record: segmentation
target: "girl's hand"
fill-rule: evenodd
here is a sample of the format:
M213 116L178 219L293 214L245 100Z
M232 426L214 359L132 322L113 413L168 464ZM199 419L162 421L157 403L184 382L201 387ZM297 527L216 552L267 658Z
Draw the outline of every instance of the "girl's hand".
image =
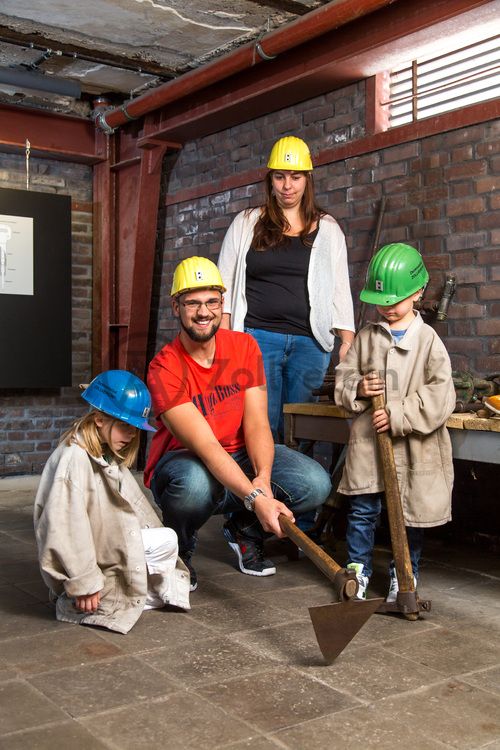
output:
M380 377L378 372L374 371L366 374L359 382L357 388L357 395L366 398L370 398L374 396L383 394L385 387L385 381Z
M98 609L101 597L100 592L93 593L95 594L75 597L75 607L83 612L92 612Z
M375 411L374 412L372 418L372 425L374 429L377 433L381 433L390 430L390 419L388 414L385 409L380 409Z

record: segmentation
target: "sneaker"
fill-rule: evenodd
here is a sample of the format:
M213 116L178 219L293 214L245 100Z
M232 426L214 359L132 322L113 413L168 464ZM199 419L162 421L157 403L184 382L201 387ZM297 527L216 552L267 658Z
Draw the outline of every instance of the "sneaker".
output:
M197 588L198 584L197 579L197 574L191 562L192 552L188 551L178 555L182 560L188 569L190 576L190 592L194 592Z
M397 576L395 570L391 568L390 573L390 584L388 594L385 601L389 603L396 602L399 590L399 586ZM417 585L417 580L415 576L413 577L415 589L416 591Z
M248 575L261 576L268 576L276 573L276 568L273 562L265 558L263 552L263 541L246 536L240 532L232 521L227 521L223 527L223 533L225 538L237 556L240 571Z
M358 583L358 591L356 595L356 599L365 600L366 598L366 593L370 577L363 575L363 564L359 563L349 563L346 567L347 570L355 570L356 576Z

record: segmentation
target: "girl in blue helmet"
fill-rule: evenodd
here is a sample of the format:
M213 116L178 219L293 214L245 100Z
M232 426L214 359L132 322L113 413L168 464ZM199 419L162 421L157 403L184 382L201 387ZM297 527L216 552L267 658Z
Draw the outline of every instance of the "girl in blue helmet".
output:
M140 429L155 431L147 422L151 403L149 392L143 382L129 371L114 370L99 374L81 394L91 407L89 412L75 422L62 436L59 446L50 457L43 471L35 502L34 521L41 573L56 607L57 620L80 624L101 626L127 634L144 610L164 607L166 603L189 610L189 573L178 555L177 536L173 530L163 526L130 471L138 450Z

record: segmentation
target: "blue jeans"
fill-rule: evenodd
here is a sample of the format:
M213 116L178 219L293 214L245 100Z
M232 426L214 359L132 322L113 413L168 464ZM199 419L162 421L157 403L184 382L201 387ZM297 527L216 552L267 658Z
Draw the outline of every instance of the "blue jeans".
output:
M261 540L265 534L255 514L245 509L241 501L212 476L201 460L190 451L172 451L165 454L157 464L152 478L151 487L155 500L162 511L164 523L177 532L180 554L193 551L197 532L212 515L232 513L232 519L246 535ZM318 462L282 445L276 445L271 478L271 486L275 498L283 502L295 514L313 510L322 504L330 492L331 486L329 475ZM231 454L244 473L252 480L255 475L245 449Z
M330 361L331 354L323 350L314 339L308 336L276 333L261 329L245 327L245 331L253 336L257 342L262 353L267 383L269 421L274 438L277 442L283 435L283 404L288 403L300 403L316 401L316 397L312 397L311 390L321 386Z
M375 532L380 515L384 493L370 493L367 494L349 497L350 507L347 519L346 541L348 558L346 563L362 563L364 567L363 574L371 578L372 572L372 562ZM415 527L406 527L411 561L414 576L418 579L419 562L422 550L424 529Z

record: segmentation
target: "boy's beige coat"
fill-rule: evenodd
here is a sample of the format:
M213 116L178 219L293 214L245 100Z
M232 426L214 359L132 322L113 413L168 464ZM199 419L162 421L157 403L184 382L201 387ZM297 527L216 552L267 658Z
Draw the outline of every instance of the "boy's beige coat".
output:
M62 444L53 453L45 466L35 500L34 521L42 577L52 593L57 597L56 612L59 621L98 625L123 633L128 632L140 617L144 607L147 591L147 572L141 529L161 527L161 522L129 470L125 467L90 456L84 449L75 444L69 446ZM178 558L176 569L154 586L166 602L189 610L189 574L183 562ZM102 591L100 606L94 614L83 614L73 606L73 597L91 594Z
M375 370L383 375L386 385L386 408L390 418L390 426L405 521L408 526L423 527L441 525L451 520L451 495L453 483L453 468L451 442L445 423L454 409L456 400L449 357L443 343L431 327L424 323L418 313L401 342L394 344L388 324L384 322L369 324L359 332L345 359L336 369L335 401L356 415L352 424L344 472L338 489L342 494L353 495L381 492L384 487L376 437L371 424L372 412L370 400L356 397L357 386L363 375Z

